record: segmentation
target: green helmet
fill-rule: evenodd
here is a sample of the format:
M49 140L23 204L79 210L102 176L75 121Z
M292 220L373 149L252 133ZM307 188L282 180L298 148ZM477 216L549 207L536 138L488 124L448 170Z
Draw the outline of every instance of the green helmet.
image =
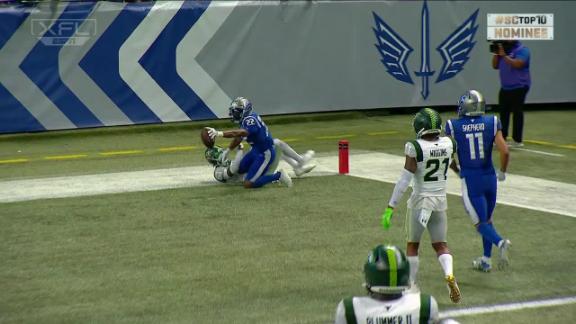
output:
M414 117L413 122L413 126L418 138L419 138L426 134L439 134L442 129L442 120L438 112L433 109L429 108L422 108Z
M368 290L375 293L386 294L395 294L409 288L410 284L409 275L410 277L410 265L403 251L395 246L389 246L379 245L371 251L364 266L365 280L365 285Z
M213 166L218 166L222 163L219 161L223 151L224 150L220 147L215 145L215 146L206 149L205 152L205 159Z

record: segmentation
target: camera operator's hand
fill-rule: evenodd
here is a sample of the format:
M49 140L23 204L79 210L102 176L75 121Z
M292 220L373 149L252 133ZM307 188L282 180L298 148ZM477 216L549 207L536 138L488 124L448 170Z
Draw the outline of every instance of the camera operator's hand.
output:
M502 57L506 56L506 53L501 43L499 43L498 46L498 50L497 55L501 57Z

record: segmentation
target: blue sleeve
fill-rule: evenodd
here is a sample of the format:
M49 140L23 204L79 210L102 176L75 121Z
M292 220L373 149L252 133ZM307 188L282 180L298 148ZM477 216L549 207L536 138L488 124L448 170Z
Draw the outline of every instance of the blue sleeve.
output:
M528 48L524 47L522 48L516 52L515 57L516 55L516 59L519 59L525 62L529 62L530 56L530 54Z
M495 126L497 131L501 131L502 129L502 127L500 119L497 117L495 117L496 123L496 125Z

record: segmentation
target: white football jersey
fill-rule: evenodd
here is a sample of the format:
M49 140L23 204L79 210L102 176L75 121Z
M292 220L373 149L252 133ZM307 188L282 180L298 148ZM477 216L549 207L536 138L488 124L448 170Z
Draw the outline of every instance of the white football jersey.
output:
M406 293L400 298L395 300L385 301L379 300L369 297L354 297L342 300L338 305L336 313L335 324L343 324L350 323L347 318L354 315L357 324L396 323L434 323L438 321L438 308L436 300L431 296L419 293Z
M418 195L421 197L446 196L446 181L449 168L455 148L455 145L452 139L444 136L434 141L419 139L405 143L405 155L416 158L417 162L417 169L413 178L413 191L411 199L416 199Z

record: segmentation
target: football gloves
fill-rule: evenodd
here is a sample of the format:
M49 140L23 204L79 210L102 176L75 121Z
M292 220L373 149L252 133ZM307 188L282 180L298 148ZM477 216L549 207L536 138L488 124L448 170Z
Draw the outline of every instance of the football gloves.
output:
M391 219L393 215L394 210L395 209L389 206L388 206L382 215L381 220L381 224L384 230L390 229L389 228L391 224Z
M213 140L217 139L215 138L217 137L221 137L223 136L223 132L221 131L217 131L216 129L208 127L207 130L209 137Z

